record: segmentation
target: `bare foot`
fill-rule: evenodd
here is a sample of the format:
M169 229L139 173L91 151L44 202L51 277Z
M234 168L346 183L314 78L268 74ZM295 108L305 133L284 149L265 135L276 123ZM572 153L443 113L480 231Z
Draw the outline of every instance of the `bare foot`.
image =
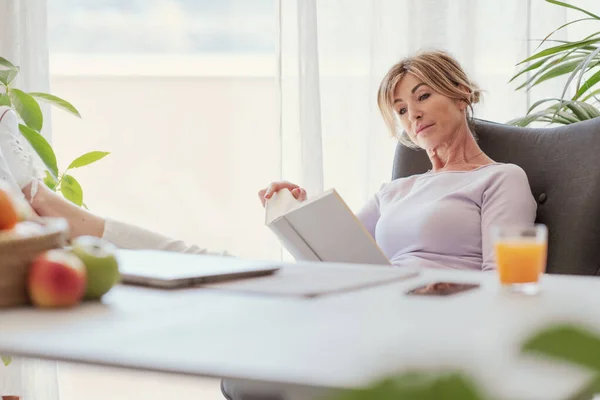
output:
M70 239L84 235L89 235L102 237L106 220L70 202L60 195L56 193L49 188L42 182L38 182L38 190L31 199L31 183L27 185L22 189L24 194L37 214L43 217L58 217L66 219L69 226L70 234Z

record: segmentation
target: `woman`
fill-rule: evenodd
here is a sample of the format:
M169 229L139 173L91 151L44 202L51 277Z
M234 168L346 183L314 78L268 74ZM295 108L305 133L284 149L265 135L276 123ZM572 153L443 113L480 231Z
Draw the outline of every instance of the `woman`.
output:
M473 104L479 102L480 92L476 85L469 80L458 62L446 53L437 51L423 53L403 60L392 67L382 81L378 94L378 104L389 130L404 145L425 150L433 166L427 173L395 180L385 185L356 215L395 266L414 265L436 268L487 270L496 268L490 231L494 224L533 223L536 215L536 203L532 195L525 172L515 164L496 163L481 150L469 126ZM286 188L299 200L306 200L306 191L297 185L285 181L273 183L258 193L263 204L277 191ZM400 126L404 132L398 134Z
M426 267L487 270L495 267L489 228L495 224L534 223L536 206L524 171L516 165L496 163L480 149L469 126L473 104L478 102L480 94L478 89L468 78L456 60L442 52L426 52L403 60L391 68L381 83L378 95L379 107L392 134L404 145L425 149L432 165L431 170L423 174L395 180L385 186L356 214L392 262L398 266L415 264ZM149 248L206 254L205 249L172 240L136 227L101 218L73 205L43 186L31 197L30 182L21 180L19 184L39 215L65 217L69 222L73 236L88 234L104 237L122 248ZM233 381L223 381L225 397L239 399L273 394L273 398L278 398L278 392L271 393L263 386L250 389ZM287 187L297 199L306 200L305 189L288 182L275 182L258 193L263 204L277 191ZM11 151L15 149L0 140L0 151ZM27 163L8 165L11 170L22 170Z
M421 53L403 60L392 67L381 82L378 94L378 105L390 132L404 145L425 150L433 166L427 173L395 180L386 185L356 214L394 265L399 266L414 264L424 267L487 270L495 268L490 228L493 224L534 223L537 207L524 171L516 165L495 162L481 150L469 126L473 105L479 101L480 91L468 78L457 61L443 51ZM26 157L7 157L8 166L36 211L43 216L61 216L69 221L72 236L93 235L105 238L123 248L148 248L202 254L209 253L205 248L186 244L140 228L97 216L64 200L43 185L31 196L30 188L31 173L23 173L31 164ZM306 191L297 185L281 180L258 192L263 205L277 191L287 187L297 199L306 200ZM5 153L19 151L13 144L19 141L16 124L12 141L0 140L0 151Z

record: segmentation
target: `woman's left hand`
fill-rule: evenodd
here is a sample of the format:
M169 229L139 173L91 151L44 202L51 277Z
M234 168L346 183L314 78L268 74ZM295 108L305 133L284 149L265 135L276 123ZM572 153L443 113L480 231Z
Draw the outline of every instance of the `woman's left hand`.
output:
M261 189L258 193L259 198L264 208L267 200L271 198L274 194L283 189L288 189L297 200L302 201L306 200L307 196L306 190L297 185L287 181L277 181L271 183L267 188Z

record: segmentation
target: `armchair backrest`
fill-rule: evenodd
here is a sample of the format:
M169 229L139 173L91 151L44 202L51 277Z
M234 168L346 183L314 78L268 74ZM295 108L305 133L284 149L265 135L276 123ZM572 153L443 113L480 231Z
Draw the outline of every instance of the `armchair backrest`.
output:
M600 271L600 118L564 126L547 128L525 128L479 120L474 120L474 128L480 147L495 161L519 165L527 174L533 195L538 202L537 221L549 227L547 273L598 275ZM393 167L393 179L425 172L431 166L424 151L410 149L398 144Z

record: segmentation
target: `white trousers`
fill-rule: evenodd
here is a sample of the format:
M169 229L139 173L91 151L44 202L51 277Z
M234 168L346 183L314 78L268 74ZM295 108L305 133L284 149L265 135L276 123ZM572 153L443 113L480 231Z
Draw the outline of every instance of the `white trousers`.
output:
M103 237L106 240L114 244L119 248L124 249L141 249L171 251L176 252L194 254L221 255L230 255L225 251L217 252L208 250L196 245L190 245L180 240L176 240L148 230L140 227L110 219L106 219Z

